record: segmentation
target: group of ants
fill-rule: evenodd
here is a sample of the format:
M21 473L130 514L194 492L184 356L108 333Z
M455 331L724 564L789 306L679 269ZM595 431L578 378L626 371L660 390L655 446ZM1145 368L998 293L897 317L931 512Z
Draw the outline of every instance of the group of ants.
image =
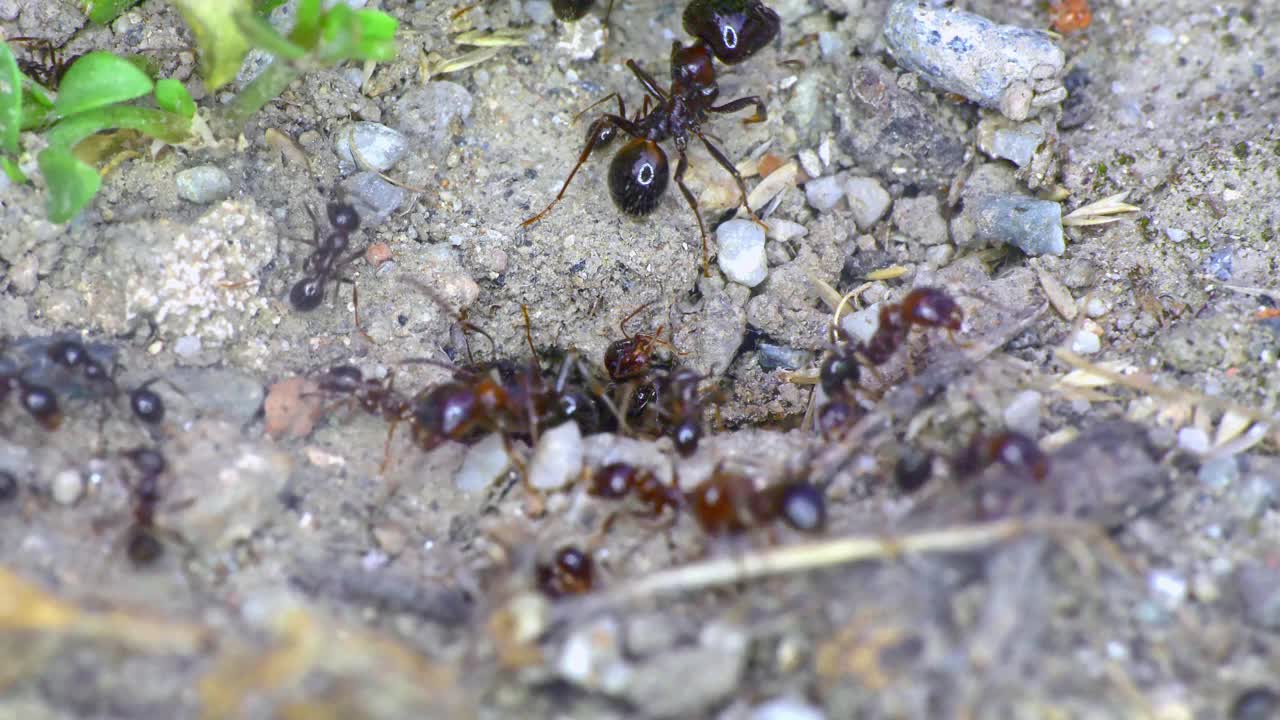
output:
M495 358L475 363L468 348L466 364L455 366L423 358L404 361L442 365L450 370L450 379L410 395L395 389L392 375L377 380L348 365L333 366L313 378L320 394L349 401L389 423L387 449L397 425L408 424L414 443L426 451L448 441L472 443L491 433L500 434L517 470L528 477L513 448L517 440L536 445L540 433L566 422L576 422L583 433L616 432L645 437L667 436L681 457L695 453L703 432L705 409L713 395L700 389L704 376L679 362L679 351L657 331L629 334L625 326L646 304L619 323L623 338L607 345L601 374L571 351L546 368L538 356L525 312L526 338L533 356L526 362ZM685 29L697 39L690 47L673 41L670 87L665 89L632 59L626 65L647 90L640 112L630 118L617 92L601 100L617 99L618 114L603 113L590 125L581 155L551 204L523 224L538 222L562 199L572 179L593 152L610 144L620 132L631 138L611 161L607 181L614 203L629 215L646 215L656 208L668 185L669 164L659 142L673 140L678 154L674 180L696 217L702 237L704 272L708 261L706 232L694 197L684 183L689 135L699 139L713 158L736 178L743 206L748 205L745 184L733 164L702 132L707 113L730 113L754 106L753 123L765 120L765 104L755 95L715 105L719 93L712 58L731 65L746 60L775 39L781 25L776 13L758 0L692 0L683 17ZM750 475L719 464L707 480L687 491L659 479L652 470L614 462L590 472L585 484L589 495L616 502L632 497L636 513L656 520L688 512L709 537L733 536L779 521L802 533L821 532L826 520L824 489L805 479L793 479L762 486ZM914 288L899 302L881 306L877 331L865 342L853 339L833 321L818 380L826 399L818 410L818 428L825 438L836 439L861 415L861 372L885 364L906 341L912 329L961 330L964 314L954 299L940 288ZM353 284L340 271L365 252L351 247L361 219L352 204L334 201L326 207L331 232L322 236L313 212L313 248L288 296L294 309L305 312L319 307L330 282ZM128 556L138 567L152 563L164 553L155 519L166 462L158 448L140 447L122 453L134 467L134 521L127 542ZM146 382L122 394L107 369L76 339L64 339L47 345L48 361L107 389L110 396L126 395L132 415L147 426L159 425L165 414L163 399ZM952 465L969 472L999 462L1037 481L1048 474L1048 460L1032 439L1012 431L977 437ZM552 598L583 593L596 587L596 571L592 553L568 544L536 568L536 586ZM63 417L56 392L27 378L25 367L0 364L0 406L12 395L25 413L47 430L56 430ZM593 0L557 0L553 5L562 20L575 20L583 16ZM13 500L20 490L13 473L0 467L0 503ZM459 315L464 333L486 334ZM612 514L602 529L607 529L619 515Z

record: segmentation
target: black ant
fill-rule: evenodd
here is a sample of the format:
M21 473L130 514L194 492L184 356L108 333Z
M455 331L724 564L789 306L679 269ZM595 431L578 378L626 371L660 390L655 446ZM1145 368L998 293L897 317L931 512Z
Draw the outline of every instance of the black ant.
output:
M609 166L608 186L616 206L626 214L644 217L656 208L667 188L669 180L669 162L659 143L669 139L674 141L678 160L674 175L675 182L695 215L701 235L704 274L709 274L709 256L706 231L696 200L683 180L688 164L686 152L689 135L697 137L716 161L733 176L740 190L740 203L755 217L748 204L745 183L741 175L721 150L706 137L701 127L708 113L732 113L753 106L756 112L743 123L763 122L767 117L764 102L757 96L743 97L715 107L719 93L711 52L701 43L684 47L677 40L671 49L671 87L666 91L632 59L625 63L646 90L643 107L633 120L628 118L622 97L616 93L601 100L618 99L618 114L601 114L588 128L586 146L553 201L540 212L521 223L526 227L540 220L561 200L574 176L595 149L606 146L621 132L632 138L615 155ZM651 111L650 100L657 102Z
M825 501L821 488L804 481L790 481L762 488L758 487L754 479L746 475L726 470L722 464L716 467L711 476L688 493L688 503L695 518L708 536L719 537L740 534L754 527L780 520L796 530L807 533L820 532L825 526L826 516Z
M124 453L141 475L131 487L135 501L133 523L128 535L126 550L128 557L135 566L140 567L152 564L162 555L164 550L155 521L157 506L161 498L159 487L159 478L165 472L167 465L165 458L158 450L147 448L137 448Z
M7 503L12 501L17 498L19 491L19 483L14 474L6 470L0 470L0 504Z
M658 382L658 414L666 433L672 440L678 453L686 458L696 452L702 433L703 400L697 389L704 377L688 367L678 367Z
M86 347L80 341L72 339L65 339L54 342L47 348L46 354L50 361L69 370L74 370L78 368L86 380L92 383L103 383L112 384L110 373L104 365L92 356Z
M595 577L594 562L590 553L569 545L561 548L555 553L550 563L537 565L535 573L537 588L546 595L554 599L570 595L579 595L589 592L595 586Z
M718 60L728 65L741 63L772 42L779 32L781 23L778 14L758 0L692 0L683 12L683 25L686 32L705 43Z
M394 377L390 375L385 382L364 377L358 368L347 365L339 365L330 368L317 379L318 389L323 393L344 395L358 403L366 413L381 418L389 423L388 431L384 446L384 457L381 469L385 471L390 459L390 443L400 422L412 419L413 402L394 390Z
M25 411L47 431L55 431L60 427L63 417L57 396L51 388L29 382L22 378L20 372L15 369L0 372L0 402L4 401L10 393L16 393L19 402Z
M359 329L358 296L354 281L337 274L340 270L358 258L366 251L362 248L348 253L352 236L360 227L360 217L354 206L348 203L329 202L325 210L332 231L322 237L318 220L309 205L307 211L313 221L313 239L305 243L315 248L303 263L304 277L293 285L289 295L292 306L300 312L308 312L318 307L324 299L325 286L331 282L352 284L353 290L353 300L357 329Z
M8 38L7 42L25 44L40 51L34 60L18 58L16 61L22 73L47 90L57 90L62 79L72 64L83 55L79 54L67 56L62 52L66 45L56 45L51 39L26 36Z

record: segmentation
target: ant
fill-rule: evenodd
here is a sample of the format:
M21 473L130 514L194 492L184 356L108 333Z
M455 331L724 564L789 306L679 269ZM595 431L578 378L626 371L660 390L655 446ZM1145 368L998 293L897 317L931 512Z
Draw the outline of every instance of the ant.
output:
M371 378L364 378L360 370L354 366L338 365L329 368L317 381L318 388L323 393L344 395L358 403L366 413L386 420L389 424L387 436L384 445L384 457L381 470L385 471L390 459L390 444L399 423L412 418L413 404L393 388L394 377L390 375L384 383Z
M571 595L587 594L594 587L595 579L594 562L590 553L582 551L572 544L561 548L555 553L550 563L538 565L535 570L536 584L541 592L553 599Z
M308 312L318 307L324 298L325 286L331 281L351 284L353 288L353 302L357 329L360 329L358 309L358 293L354 281L337 273L359 257L366 251L362 248L346 254L350 248L351 237L360 227L360 215L351 203L329 202L326 208L326 214L332 231L322 237L318 220L313 210L307 205L307 211L313 221L313 239L305 243L315 248L303 263L304 277L293 285L289 295L292 306L300 312Z
M17 59L16 61L22 73L47 90L57 90L63 77L72 64L83 55L77 54L68 57L62 52L66 45L56 45L51 39L28 36L8 38L7 42L25 44L40 51L33 59Z
M757 123L767 119L765 105L758 96L743 97L718 106L714 105L719 93L711 52L702 43L685 47L675 40L671 55L671 85L667 91L632 59L625 63L646 90L643 107L632 120L628 118L622 97L615 92L601 101L617 98L618 114L601 114L589 127L586 144L556 197L540 212L522 222L524 228L543 218L563 197L573 178L595 149L607 146L621 132L632 138L615 155L609 166L608 187L616 206L625 213L634 216L644 216L654 211L665 192L669 181L669 162L659 143L669 139L674 141L678 160L673 178L697 220L701 237L704 274L709 274L709 256L706 230L695 198L683 181L688 164L686 152L689 135L697 137L716 161L734 177L740 191L740 204L759 222L749 207L744 179L723 152L705 136L701 126L708 113L732 113L753 106L756 112L743 123ZM650 100L656 101L656 107L650 110Z
M688 493L689 506L702 529L710 536L717 537L741 534L754 527L780 520L796 530L808 533L820 532L825 526L826 518L825 500L821 489L805 481L789 481L760 489L752 478L743 474L726 470L722 464L718 464L711 476Z
M124 454L133 464L140 474L140 478L132 485L135 501L133 524L129 532L125 553L136 567L148 566L160 558L164 550L155 521L156 508L161 498L159 487L159 477L165 472L167 465L165 458L158 450L143 447L128 451Z
M0 504L7 503L12 501L17 498L19 491L19 483L14 474L6 470L0 470Z
M672 440L678 453L686 458L696 452L702 433L703 403L697 389L704 377L690 368L678 367L659 382L659 416L667 434Z
M621 462L615 462L597 469L592 475L587 494L605 499L620 500L633 494L640 503L648 507L650 517L657 518L667 507L678 513L685 504L685 498L678 488L662 483L651 470L640 468ZM617 516L616 512L605 521L602 532L609 527Z
M742 63L775 39L779 31L781 23L778 14L758 0L692 0L683 12L683 24L685 31L707 45L716 58L727 65Z
M1014 431L1004 431L991 435L977 435L953 462L954 470L961 476L971 476L998 462L1013 471L1037 482L1044 482L1050 471L1050 462L1048 457L1030 437Z
M50 388L26 381L17 370L0 371L0 402L4 401L11 392L16 392L19 402L25 411L47 431L56 431L64 418L56 395Z

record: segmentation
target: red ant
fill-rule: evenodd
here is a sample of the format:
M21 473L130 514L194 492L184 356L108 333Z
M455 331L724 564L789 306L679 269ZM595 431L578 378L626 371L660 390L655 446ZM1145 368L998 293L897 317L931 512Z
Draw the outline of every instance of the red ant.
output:
M163 455L157 450L149 448L138 448L124 453L141 475L132 486L135 500L133 524L127 537L126 554L135 566L140 567L152 564L163 554L164 546L159 537L159 532L155 523L155 513L161 497L159 489L159 478L166 471L167 464Z
M688 502L694 516L706 534L716 537L741 534L754 527L781 520L794 529L808 533L821 531L825 527L826 509L822 490L806 481L790 481L759 489L753 478L739 473L727 471L722 464L716 467L711 476L688 493Z
M683 25L686 32L696 37L708 46L717 59L726 64L731 65L743 62L771 42L778 34L781 22L776 12L758 0L692 0L683 12Z
M28 415L48 431L55 431L60 427L63 417L56 394L48 387L29 382L22 378L19 370L14 368L0 370L0 402L4 401L11 392L16 393L19 402Z
M1050 462L1048 457L1030 437L1014 431L1005 431L990 435L977 435L952 463L956 473L961 476L971 476L998 462L1013 471L1037 482L1044 482L1050 471Z
M593 589L595 582L594 562L590 553L569 545L561 548L554 555L550 563L537 565L535 573L537 586L541 592L554 599L570 595L578 595L586 593Z
M704 378L689 367L677 367L659 381L658 414L666 433L672 440L678 453L686 458L696 452L702 433L703 402L697 388Z
M526 227L540 220L561 200L574 176L596 148L606 146L621 132L632 138L617 153L610 164L608 182L611 195L618 208L628 215L645 216L656 208L667 188L669 180L669 162L659 143L668 139L674 140L678 159L674 179L695 216L701 235L704 274L709 274L709 255L706 231L695 198L683 181L688 164L686 153L689 134L697 137L716 161L734 177L740 190L740 203L755 217L748 204L745 182L732 163L717 146L707 139L701 127L708 113L731 113L754 106L755 112L744 123L763 122L766 118L765 104L757 96L736 99L719 106L713 105L719 94L711 52L702 44L684 47L676 40L671 52L671 86L666 91L632 59L625 63L646 90L643 107L633 120L628 118L622 97L615 92L601 101L617 98L618 114L601 114L589 127L586 144L556 197L540 212L521 223ZM656 100L656 107L650 110L649 101Z
M650 470L636 467L626 463L618 462L603 466L594 472L588 486L588 493L593 496L613 500L621 500L633 494L639 502L648 508L648 517L657 518L668 507L676 514L685 504L685 498L678 488L664 483ZM614 513L604 522L601 533L606 532L616 518L618 513Z

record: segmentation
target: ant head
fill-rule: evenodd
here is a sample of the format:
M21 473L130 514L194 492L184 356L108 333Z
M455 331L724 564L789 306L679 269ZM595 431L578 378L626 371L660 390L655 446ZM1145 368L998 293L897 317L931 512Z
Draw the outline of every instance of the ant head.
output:
M779 513L784 522L794 529L804 532L816 532L822 530L825 525L825 500L821 490L808 482L797 482L789 484L782 489L779 501Z
M76 340L63 340L55 343L48 348L47 353L50 360L57 364L67 368L72 368L78 366L88 358L88 352L82 343Z
M642 216L651 213L657 206L667 188L669 181L669 164L666 154L658 144L652 141L637 138L632 140L621 148L610 163L608 181L611 196L619 209L632 216Z
M820 380L822 388L829 398L845 393L850 385L856 385L860 378L860 367L856 359L850 354L833 354L822 363L820 370Z
M360 224L360 217L354 206L346 202L329 202L326 209L328 219L333 229L345 234L355 233Z
M159 451L152 448L140 447L124 452L125 456L133 463L138 472L148 476L155 476L164 472L167 465L165 458Z
M318 307L323 300L324 294L324 281L318 277L305 277L293 286L290 292L290 302L295 309L303 312L313 310Z
M692 0L683 14L683 24L686 32L700 39L720 61L730 65L742 62L770 43L777 36L781 24L779 16L770 8L757 0Z
M150 565L157 561L163 554L164 547L161 541L157 538L153 529L146 527L135 527L128 541L126 552L131 562L137 567L142 567Z
M158 393L143 385L129 392L130 407L136 417L148 424L159 424L165 416L165 405Z
M62 417L56 395L52 390L43 386L23 382L20 386L20 400L24 410L47 430L52 431L57 429L61 425Z
M704 44L698 43L685 47L677 41L673 43L671 57L671 77L674 94L680 92L674 88L686 88L714 89L718 93L712 55Z
M912 290L904 300L902 304L904 312L912 322L922 326L943 328L954 331L959 331L963 324L963 310L949 294L938 288L925 287Z
M552 6L555 16L560 20L564 22L570 22L578 20L585 16L588 11L594 3L594 0L552 0Z

